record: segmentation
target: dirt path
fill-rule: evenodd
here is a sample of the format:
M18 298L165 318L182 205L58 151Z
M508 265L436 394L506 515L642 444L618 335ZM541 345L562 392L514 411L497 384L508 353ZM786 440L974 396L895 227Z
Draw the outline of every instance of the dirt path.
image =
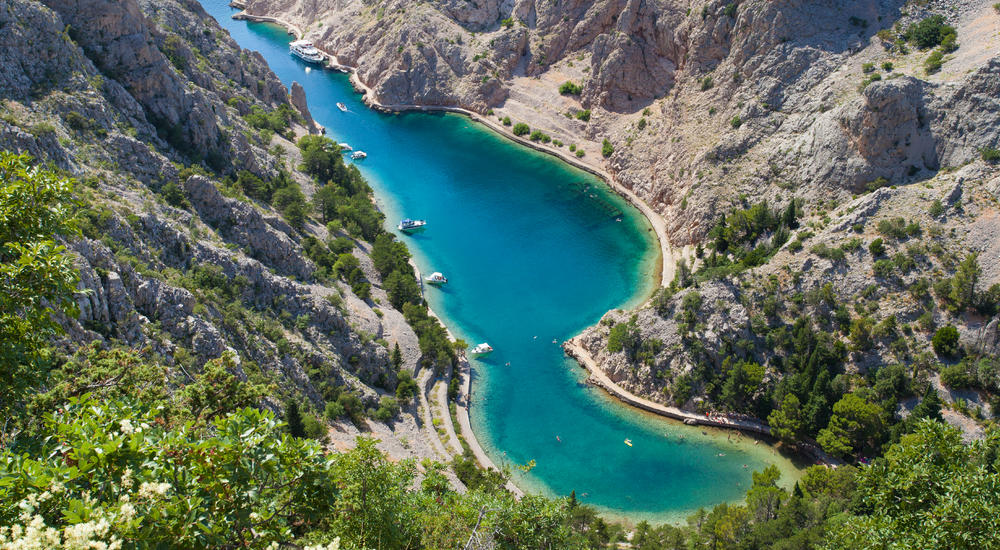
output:
M432 391L432 395L435 401L435 408L438 417L442 422L447 435L447 441L453 454L462 455L463 449L454 428L448 405L447 391L448 387L445 382L441 381L436 383Z
M418 378L418 386L420 390L418 393L421 420L423 424L422 431L442 460L450 460L451 456L446 449L439 437L432 420L431 407L428 397L428 384L433 373L428 369L424 369Z

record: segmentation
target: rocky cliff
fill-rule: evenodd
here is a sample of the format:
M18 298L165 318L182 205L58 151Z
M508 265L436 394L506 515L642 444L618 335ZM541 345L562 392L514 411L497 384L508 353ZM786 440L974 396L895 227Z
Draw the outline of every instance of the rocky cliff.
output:
M380 398L394 392L401 369L414 372L422 355L416 334L390 302L369 256L371 244L337 227L325 227L306 216L295 221L265 201L248 198L253 188L286 185L294 202L299 186L311 195L313 179L296 168L303 161L294 140L314 129L301 88L291 95L256 53L242 50L194 1L35 1L1 0L0 11L0 149L27 153L78 180L80 238L67 242L80 271L79 318L61 320L68 332L62 348L69 354L87 343L144 350L171 371L170 388L185 384L209 360L231 351L235 375L273 388L264 405L280 411L286 398L301 400L309 414L321 415L325 403L348 391L361 399L361 429L379 429L389 441L393 431L364 421L364 409L378 408ZM438 456L424 439L415 404L393 420L392 429L405 436L396 456ZM336 239L338 250L358 258L358 284L346 284L318 263ZM350 440L358 431L350 422L339 421L335 431ZM394 365L389 351L399 345L402 365Z

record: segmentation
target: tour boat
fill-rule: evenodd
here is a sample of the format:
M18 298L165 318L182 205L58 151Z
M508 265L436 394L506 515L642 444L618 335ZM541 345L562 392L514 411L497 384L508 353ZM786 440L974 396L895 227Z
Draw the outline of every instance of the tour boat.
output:
M425 226L427 222L424 220L418 220L404 219L399 222L397 228L401 231L413 230L421 228Z
M313 44L306 40L301 40L290 43L290 53L295 56L309 63L319 64L323 64L325 61L323 54L317 50Z
M438 272L434 272L429 276L425 278L425 282L432 284L444 284L448 282L448 280L442 273Z
M364 159L368 156L367 155L366 153L362 151L356 151L351 154L351 158L355 160L359 160Z
M625 439L624 442L627 446L632 447L633 445L630 439Z
M342 112L346 112L348 110L346 105L345 104L341 102L337 102L336 105Z
M477 345L469 352L473 355L482 355L490 353L494 350L489 344L484 342Z
M353 151L353 149L349 144L345 142L346 143L339 143L337 144L343 153L344 152L349 152Z

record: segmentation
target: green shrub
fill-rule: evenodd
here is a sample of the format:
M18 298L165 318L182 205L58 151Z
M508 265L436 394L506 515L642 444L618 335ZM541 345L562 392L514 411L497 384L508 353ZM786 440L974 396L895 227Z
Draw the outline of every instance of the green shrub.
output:
M324 417L330 421L334 421L343 416L346 412L342 404L336 401L330 401L326 403L324 411Z
M398 415L399 411L399 407L395 398L387 396L383 396L380 400L379 407L375 412L375 419L382 423L387 422Z
M514 135L519 136L523 136L529 134L531 131L530 127L524 123L518 123L513 126L512 131Z
M860 87L861 90L865 89L868 85L876 81L880 81L882 78L880 73L875 72L871 74L866 78L862 80Z
M551 141L551 137L540 130L535 130L530 134L529 139L536 142L540 141L544 143L548 143Z
M743 122L740 116L736 115L730 120L730 124L732 128L737 129L741 126Z
M950 357L957 355L958 351L959 334L956 327L950 324L946 326L939 328L935 333L932 339L932 345L934 350L939 356Z
M190 208L190 204L180 187L176 182L170 181L163 185L160 190L160 194L168 204L177 208L184 209Z
M894 68L894 64L890 61L884 61L881 66L884 71L891 72Z
M609 158L614 152L614 148L610 141L606 137L602 143L602 156L605 158Z
M33 136L37 138L41 138L52 135L56 134L56 128L52 124L45 122L33 125L28 129Z
M945 210L943 205L940 200L934 200L929 209L929 214L933 217L937 217L941 215Z
M701 91L706 91L711 89L715 85L711 76L706 76L700 80L700 85Z
M934 15L926 18L915 24L911 24L904 34L904 38L921 49L927 49L932 48L948 41L954 41L957 36L957 32L954 27L947 25L943 16L939 15Z
M931 53L925 61L924 66L927 74L933 74L939 71L943 64L943 52L940 50L936 50Z
M981 150L981 157L983 161L991 163L995 163L1000 161L1000 149L991 147L986 147Z
M869 63L864 63L862 66L863 73L869 73L875 70L875 64L871 62L867 62Z
M559 88L559 93L563 95L580 95L582 92L582 86L577 84L571 81L565 81Z
M941 369L940 376L942 384L949 388L956 389L962 389L972 387L975 383L975 378L964 363L958 363L958 364L946 366Z
M586 122L589 122L591 117L591 111L588 109L584 110L580 110L574 115L576 119Z
M869 252L875 257L881 256L885 252L884 241L880 238L876 238L870 243L869 248Z
M577 158L581 158L585 156L585 151L582 149L577 149L575 153L575 155Z
M641 117L637 124L637 129L641 131L641 130L645 129L645 128L647 124L646 118L642 118Z
M509 29L513 27L514 23L514 22L513 18L509 17L502 20L501 24L504 28Z
M737 7L738 9L737 3L731 2L724 7L723 14L726 16L733 18L735 18L737 14Z
M509 116L505 116L502 120L502 124L506 126L511 126L512 122Z

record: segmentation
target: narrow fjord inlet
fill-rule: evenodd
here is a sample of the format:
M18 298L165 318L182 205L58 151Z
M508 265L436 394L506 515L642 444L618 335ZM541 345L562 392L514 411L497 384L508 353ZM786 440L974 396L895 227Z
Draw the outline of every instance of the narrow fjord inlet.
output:
M457 336L473 344L487 340L497 351L474 363L472 419L478 438L497 464L518 465L534 460L537 466L528 473L517 472L515 481L525 489L564 496L575 490L581 500L611 514L639 518L668 518L700 507L742 498L750 483L750 472L776 462L784 472L794 469L768 446L729 442L726 435L710 434L627 409L583 384L583 373L558 345L598 319L609 309L636 305L650 294L657 269L657 243L647 221L593 176L493 134L463 116L419 113L387 115L367 109L344 75L313 68L287 54L290 38L279 26L233 21L226 0L205 0L203 5L243 48L259 51L286 85L298 80L306 91L313 116L332 138L369 154L359 167L375 189L378 203L392 226L405 217L429 220L425 231L400 237L409 246L423 275L441 271L449 280L448 286L424 289L428 302Z

